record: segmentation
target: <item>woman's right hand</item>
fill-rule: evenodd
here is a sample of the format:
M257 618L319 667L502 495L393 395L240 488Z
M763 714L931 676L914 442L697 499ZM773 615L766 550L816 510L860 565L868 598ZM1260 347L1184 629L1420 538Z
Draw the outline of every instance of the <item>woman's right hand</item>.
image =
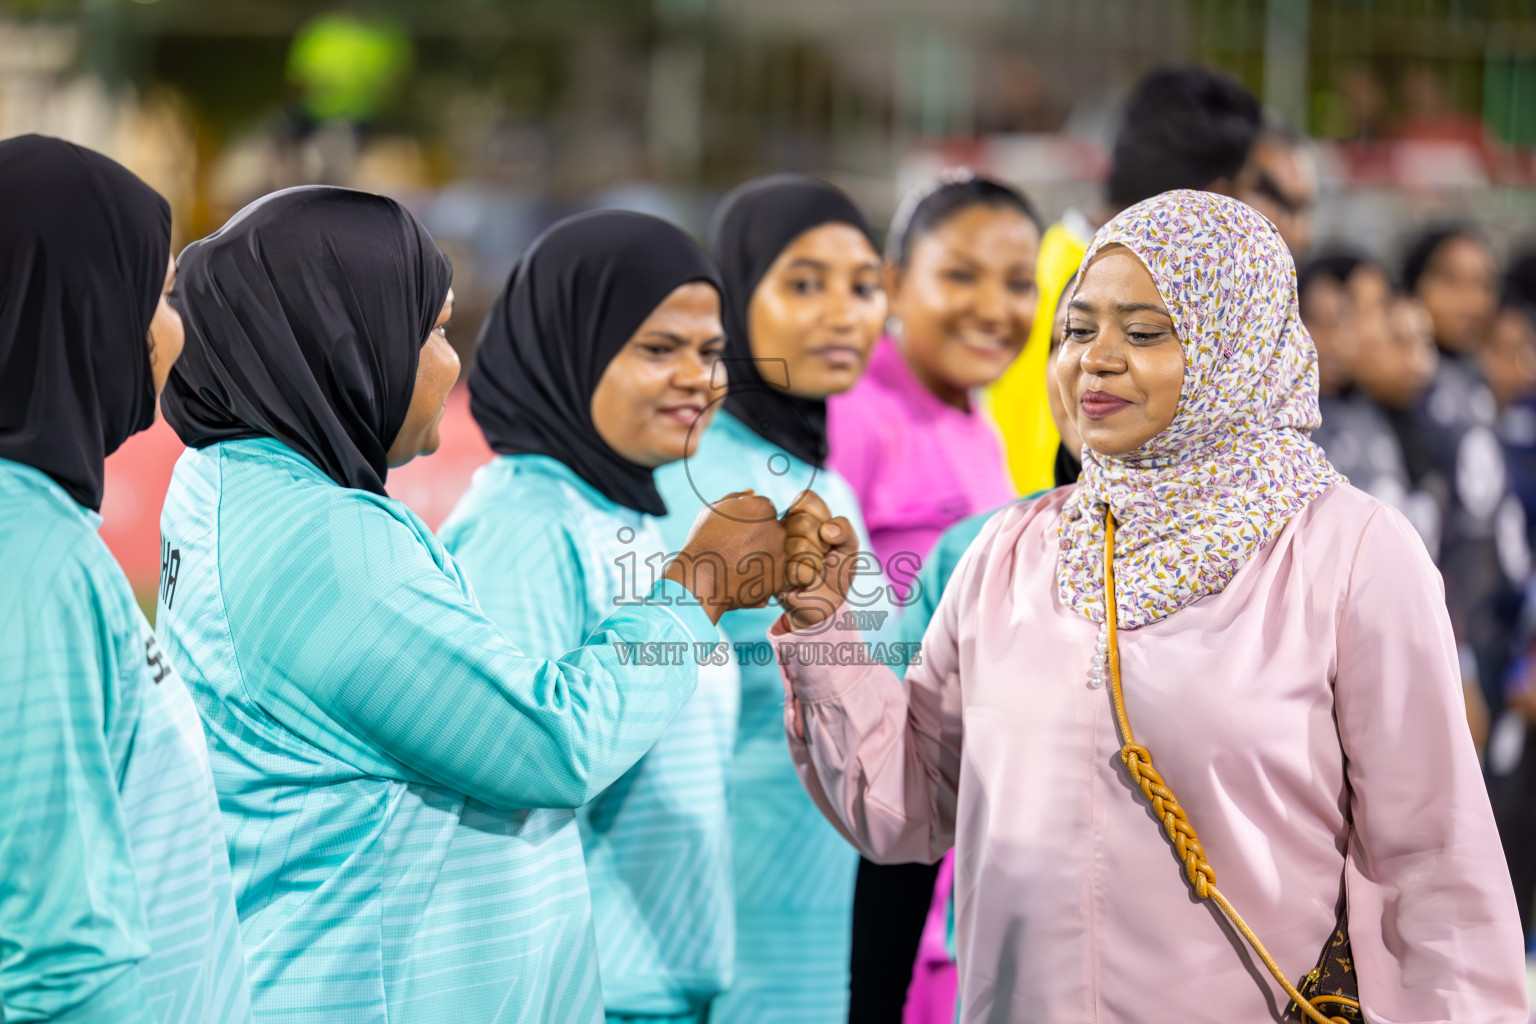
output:
M675 580L692 592L715 624L725 611L762 607L784 587L786 531L771 500L750 490L729 494L703 510L696 521L681 552L667 567L662 578Z

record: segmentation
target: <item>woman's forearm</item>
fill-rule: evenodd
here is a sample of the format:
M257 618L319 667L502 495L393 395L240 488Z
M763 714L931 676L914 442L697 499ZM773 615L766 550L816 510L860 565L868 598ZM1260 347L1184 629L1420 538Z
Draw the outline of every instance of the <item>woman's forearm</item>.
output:
M786 726L791 752L805 789L832 824L873 861L893 863L937 861L953 843L958 767L958 716L943 714L944 676L935 676L930 666L914 664L904 684L887 664L878 664L858 631L830 627L812 635L787 632L781 623L769 631L786 685Z

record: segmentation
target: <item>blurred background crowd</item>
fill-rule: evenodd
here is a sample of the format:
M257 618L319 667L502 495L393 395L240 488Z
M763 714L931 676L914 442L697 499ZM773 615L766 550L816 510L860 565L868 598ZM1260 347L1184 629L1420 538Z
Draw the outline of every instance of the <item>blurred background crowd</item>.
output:
M1264 121L1233 190L1274 219L1297 256L1302 314L1318 345L1325 421L1316 437L1351 480L1406 512L1441 565L1462 655L1470 726L1485 755L1523 907L1536 895L1536 743L1525 741L1536 714L1531 653L1536 641L1531 555L1536 498L1536 0L457 0L312 3L301 0L8 0L0 5L0 137L38 130L111 154L170 199L178 246L209 233L250 199L284 186L321 181L388 193L410 206L454 259L457 310L450 338L469 364L477 326L524 245L555 219L588 207L622 207L658 213L700 234L719 195L751 175L788 170L813 173L846 189L876 223L888 222L904 190L947 166L965 165L1024 189L1048 222L1096 224L1113 205L1117 134L1136 128L1124 115L1126 99L1150 71L1173 64L1217 69L1260 101ZM155 515L180 442L162 425L130 442L110 463L103 533L150 606L160 567ZM391 475L391 489L436 526L488 454L459 394L451 403L443 454Z
M297 0L4 0L0 25L0 136L45 130L116 156L173 201L179 242L203 236L250 199L283 185L322 181L379 190L405 200L452 253L464 322L476 322L523 245L552 220L580 208L603 205L650 209L698 231L722 191L751 176L782 169L815 173L848 190L876 223L887 222L903 190L944 164L963 163L1024 187L1047 220L1098 198L1123 97L1149 69L1176 62L1219 68L1249 88L1282 123L1305 137L1315 170L1317 244L1344 238L1394 266L1419 225L1456 216L1480 226L1501 259L1515 247L1536 203L1536 4L1523 0L366 0L330 5Z

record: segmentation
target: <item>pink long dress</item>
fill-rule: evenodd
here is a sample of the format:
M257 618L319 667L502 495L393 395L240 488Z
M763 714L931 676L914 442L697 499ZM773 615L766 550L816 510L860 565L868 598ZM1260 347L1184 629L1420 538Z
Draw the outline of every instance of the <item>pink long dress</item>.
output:
M1342 483L1309 504L1218 593L1120 638L1127 708L1133 727L1198 830L1219 885L1293 979L1309 970L1331 929L1343 879L1362 999L1369 1021L1526 1024L1523 947L1513 895L1463 711L1456 655L1439 578L1418 537L1400 514ZM771 631L785 664L787 733L803 783L830 820L870 858L935 861L954 845L962 1015L965 1022L1173 1024L1280 1020L1286 998L1211 905L1195 901L1167 841L1124 774L1108 689L1088 682L1097 626L1059 603L1054 579L1060 511L1068 488L995 516L957 569L903 686L885 666L808 666L816 650L785 642L841 643L857 636L833 629L811 638Z

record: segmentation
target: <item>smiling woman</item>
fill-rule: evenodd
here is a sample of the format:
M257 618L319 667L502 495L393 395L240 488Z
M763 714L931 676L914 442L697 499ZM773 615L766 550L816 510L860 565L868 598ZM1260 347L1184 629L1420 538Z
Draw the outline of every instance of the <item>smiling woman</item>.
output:
M830 463L849 481L861 503L875 555L886 568L920 565L944 529L969 516L997 508L1015 497L994 422L976 398L977 389L1000 378L1023 348L1036 312L1035 266L1041 234L1031 204L1013 188L958 168L917 187L904 199L890 227L884 278L891 305L890 334L876 343L868 372L852 390L829 400ZM942 941L927 943L926 964L908 1000L909 981L939 869L921 865L879 866L866 861L860 864L855 899L850 1022L885 1022L904 1016L908 1024L951 1019L953 965L946 964ZM906 596L905 578L893 584Z
M176 298L186 323L187 349L167 385L166 417L191 449L178 460L161 521L164 544L179 556L179 581L156 608L161 641L200 703L218 783L257 1014L299 1021L553 1020L596 1024L612 973L601 980L589 889L614 875L586 864L576 807L597 806L692 701L702 674L694 664L634 666L625 655L635 649L712 649L719 607L670 578L631 593L561 586L585 575L573 543L622 535L620 513L580 518L562 488L587 496L589 509L660 505L647 468L630 463L601 442L586 414L603 369L654 307L681 284L716 278L699 246L660 222L582 221L611 247L632 240L623 272L593 277L549 272L539 253L566 262L557 244L530 250L488 327L503 344L484 348L471 388L482 425L493 408L510 436L518 409L530 415L521 443L564 442L563 461L539 453L517 456L542 467L544 505L485 505L493 549L529 559L515 580L480 572L474 587L423 521L386 491L390 461L436 446L444 395L458 369L442 335L452 266L420 223L395 201L355 190L309 186L266 196L182 254ZM527 619L500 618L508 595L523 598ZM494 500L495 471L475 483ZM559 627L516 633L502 624ZM700 939L710 958L727 944ZM481 388L489 368L508 372ZM722 902L699 899L704 914Z
M1059 387L1083 442L1104 455L1123 455L1142 446L1170 425L1178 408L1185 366L1184 351L1152 276L1130 250L1119 244L1104 247L1089 263L1070 302L1062 342L1055 363Z
M885 281L890 300L892 334L878 341L867 373L853 389L829 400L830 461L855 489L870 530L874 553L886 566L899 557L922 559L941 531L964 517L998 507L1015 496L992 419L973 399L977 389L997 379L1022 349L1036 313L1035 263L1040 235L1032 208L1021 193L961 169L918 187L903 203L891 226Z
M763 276L748 306L748 327L756 360L783 360L787 375L787 390L800 398L820 399L850 389L863 372L872 343L886 314L886 299L881 287L879 258L865 234L848 224L830 223L807 230L782 250Z
M857 382L887 313L879 262L864 216L840 189L811 177L785 174L749 181L723 199L710 236L725 284L724 315L729 391L693 456L658 470L656 478L671 513L660 525L670 551L678 548L702 509L726 493L752 487L781 513L795 507L809 485L863 530L856 499L841 475L827 465L827 398ZM780 721L783 690L763 637L778 614L777 604L722 616L720 627L733 641L768 657L741 665L740 726L730 770L737 947L732 986L710 1009L710 1024L845 1024L848 1016L848 956L856 853L805 797L783 742ZM887 591L877 569L862 578L863 610L889 622Z
M724 345L719 274L703 248L673 225L636 212L598 211L560 221L537 239L515 269L483 328L470 386L474 416L498 457L480 470L439 534L472 583L484 612L528 655L554 658L580 645L618 606L640 602L642 575L657 576L665 549L655 518L666 511L653 483L652 469L685 458L708 422L711 376ZM659 677L698 677L698 688L649 751L623 777L577 812L604 1007L609 1019L639 1015L658 1024L677 1018L691 1022L730 981L734 937L725 774L736 729L739 684L732 664L703 665L690 652L686 665L627 665L625 685Z
M402 466L418 456L435 453L441 445L440 427L449 393L460 374L460 360L446 338L446 329L453 310L454 294L451 288L420 352L415 385L405 419L386 455L388 465L393 469Z
M1081 481L993 515L951 577L914 663L901 680L884 667L787 664L786 735L807 789L866 855L883 862L934 861L953 846L963 1021L1290 1021L1288 992L1247 954L1207 895L1240 912L1288 980L1305 976L1343 927L1364 1020L1525 1022L1524 951L1512 889L1464 716L1457 657L1437 571L1403 515L1341 480L1306 434L1318 424L1315 352L1299 319L1292 259L1274 227L1244 203L1182 189L1136 204L1104 225L1089 250L1059 379L1086 437ZM806 602L792 592L773 639L813 627L822 642L856 642L827 591Z
M892 342L913 374L943 402L965 412L971 408L971 391L996 381L1020 352L1033 324L1038 296L1035 275L1040 238L1039 218L1023 195L1007 186L960 169L920 187L909 195L894 219L887 248L886 284L893 316Z
M712 371L724 348L719 291L712 283L697 281L679 285L650 314L605 369L591 398L591 420L602 439L629 462L653 468L689 456L715 411L708 403Z

